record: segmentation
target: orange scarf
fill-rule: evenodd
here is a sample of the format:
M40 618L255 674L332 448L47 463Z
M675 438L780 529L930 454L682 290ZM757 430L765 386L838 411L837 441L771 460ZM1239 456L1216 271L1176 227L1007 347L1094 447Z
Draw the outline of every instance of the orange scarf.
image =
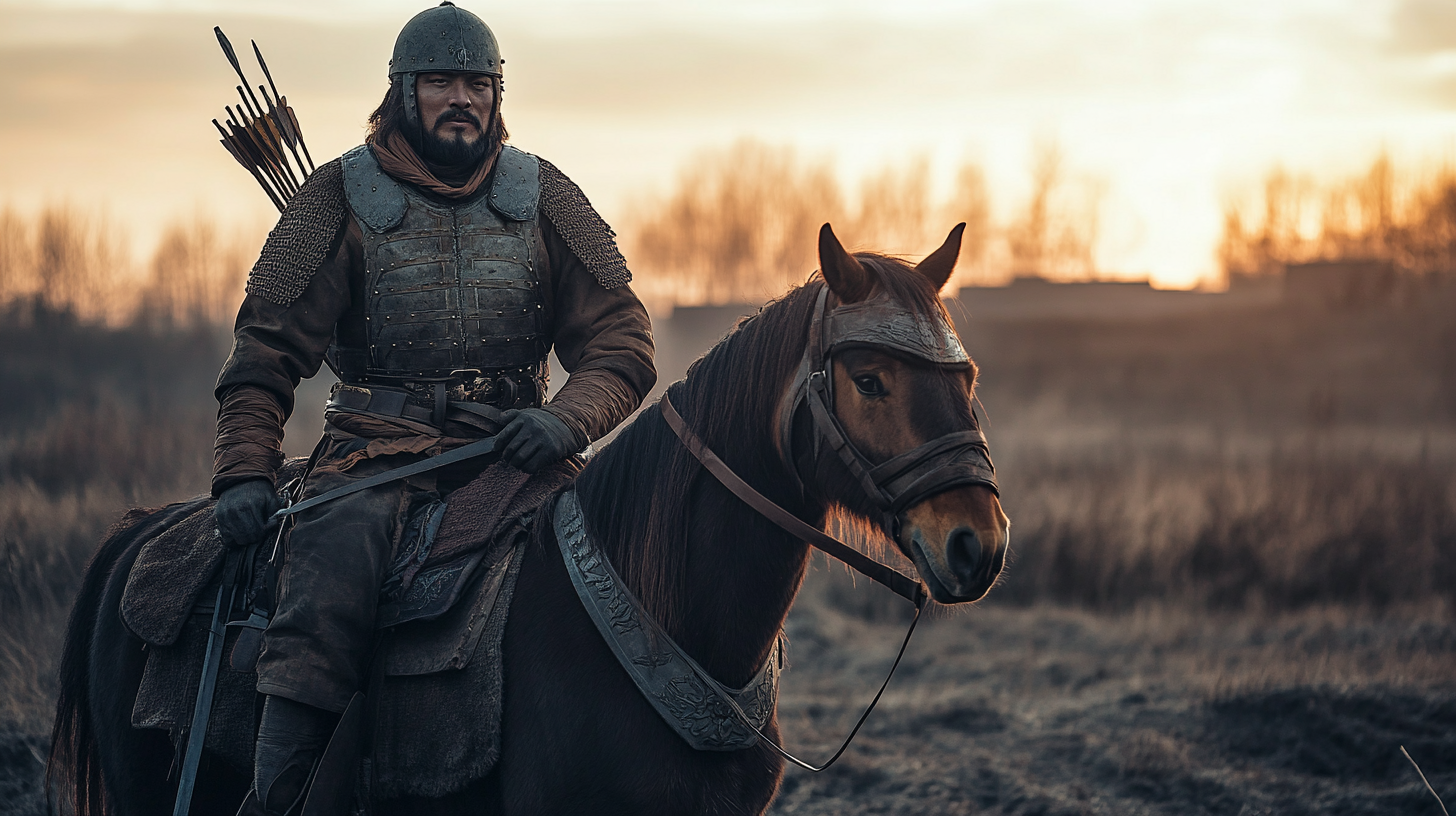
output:
M462 186L456 187L447 184L438 179L399 132L394 130L382 141L373 139L370 144L383 170L391 177L448 198L466 198L474 195L489 176L499 151L499 146L481 161L471 176Z

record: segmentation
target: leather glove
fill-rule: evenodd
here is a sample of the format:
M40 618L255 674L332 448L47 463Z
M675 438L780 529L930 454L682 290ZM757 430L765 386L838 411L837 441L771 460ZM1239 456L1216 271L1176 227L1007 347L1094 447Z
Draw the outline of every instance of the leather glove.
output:
M235 547L244 547L259 541L269 525L269 519L281 504L272 483L265 479L251 479L227 488L219 497L214 509L216 526L225 544Z
M506 425L497 437L497 447L502 461L527 473L535 473L581 449L585 445L563 421L544 409L529 408L506 410L501 415Z

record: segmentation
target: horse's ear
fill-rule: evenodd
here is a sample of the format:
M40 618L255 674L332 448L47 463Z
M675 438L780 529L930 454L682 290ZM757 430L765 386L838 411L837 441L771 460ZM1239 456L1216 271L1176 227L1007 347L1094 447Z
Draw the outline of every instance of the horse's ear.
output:
M825 223L821 229L818 243L820 268L827 284L843 303L850 303L862 300L870 294L872 283L868 270L845 250L834 234L829 223Z
M953 271L959 255L963 234L966 224L963 222L954 227L941 247L921 261L914 269L926 277L938 292L945 285Z

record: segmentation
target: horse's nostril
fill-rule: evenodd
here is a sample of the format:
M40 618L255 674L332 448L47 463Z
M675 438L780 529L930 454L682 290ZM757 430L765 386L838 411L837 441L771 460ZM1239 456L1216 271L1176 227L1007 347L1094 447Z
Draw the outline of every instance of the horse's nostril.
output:
M980 567L982 559L980 540L974 530L962 527L952 532L949 537L946 555L947 564L954 575L963 581L969 582L973 579Z

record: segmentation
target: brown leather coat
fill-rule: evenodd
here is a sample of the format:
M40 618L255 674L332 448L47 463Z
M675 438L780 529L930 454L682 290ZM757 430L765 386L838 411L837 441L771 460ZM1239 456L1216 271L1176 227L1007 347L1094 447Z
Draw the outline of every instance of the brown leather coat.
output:
M363 336L363 326L348 325L351 304L362 300L364 270L361 234L353 217L346 214L337 226L328 253L300 296L284 306L253 293L247 296L238 314L232 351L219 376L215 392L220 404L212 489L214 496L231 485L253 478L272 479L282 460L283 425L294 408L294 390L300 380L317 374L333 336ZM569 377L559 393L544 407L575 431L582 446L605 435L634 411L655 383L654 348L648 312L628 285L605 288L572 251L553 223L543 214L537 223L538 256L549 260L540 271L546 330Z

